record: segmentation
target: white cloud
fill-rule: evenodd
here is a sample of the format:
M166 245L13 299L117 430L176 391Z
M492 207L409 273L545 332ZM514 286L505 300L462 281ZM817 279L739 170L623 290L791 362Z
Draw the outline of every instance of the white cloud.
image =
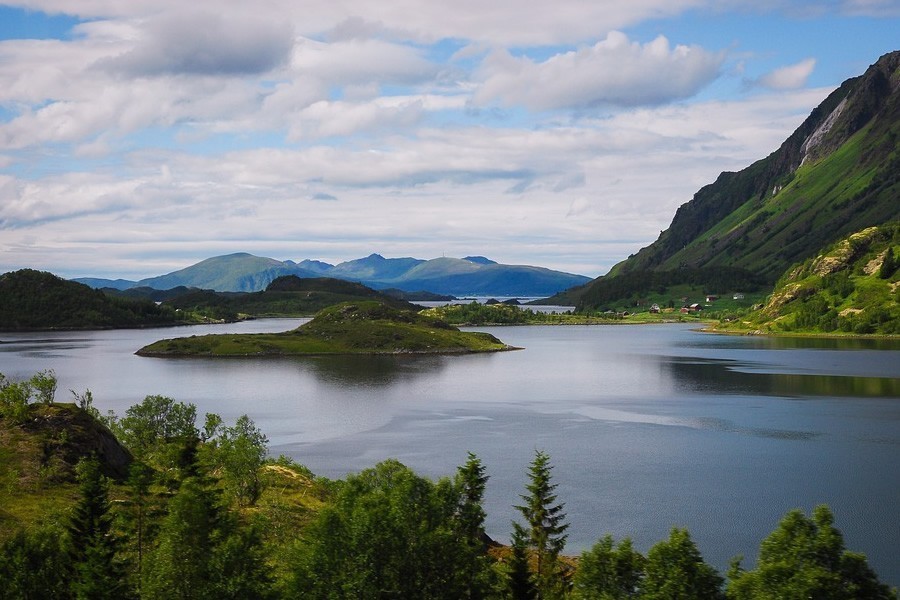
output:
M61 13L90 18L147 18L154 15L177 14L187 7L192 11L216 14L263 12L292 22L298 34L312 36L329 32L335 40L375 35L429 44L439 39L467 39L497 45L546 45L586 41L610 30L623 28L649 18L666 18L691 9L717 5L711 0L633 0L629 2L611 1L558 0L554 2L527 0L495 0L487 3L481 0L396 0L386 3L374 3L369 0L348 0L339 3L325 1L297 2L293 0L269 0L260 4L247 3L242 0L194 0L188 4L181 0L21 0L18 4L49 13Z
M671 47L667 39L661 36L646 44L631 42L624 33L612 32L605 39L589 47L556 55L543 62L536 62L526 57L514 57L504 50L495 51L485 62L480 75L483 81L474 98L479 105L497 101L508 106L522 105L535 110L602 105L624 106L655 105L692 96L717 77L725 54L709 52L699 47L679 45Z
M783 90L798 89L804 87L809 77L812 73L816 65L816 60L813 58L807 58L795 64L779 68L758 78L754 83L762 87L773 90Z
M242 75L266 73L287 60L293 45L293 33L289 22L275 18L242 14L185 10L151 18L139 24L137 37L128 51L100 62L101 66L115 71L138 76L166 74L214 75Z

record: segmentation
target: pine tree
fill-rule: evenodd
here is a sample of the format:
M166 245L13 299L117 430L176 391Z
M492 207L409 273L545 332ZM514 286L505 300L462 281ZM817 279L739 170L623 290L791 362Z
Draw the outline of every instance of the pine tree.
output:
M473 453L469 451L466 463L458 468L456 482L460 490L458 513L459 526L463 536L473 547L484 548L485 540L484 522L486 515L482 505L487 482L489 478L485 473L485 468L478 457Z
M489 478L486 474L485 467L474 453L469 452L466 463L458 468L454 483L457 504L455 518L458 535L462 543L460 552L462 567L465 571L468 584L464 590L464 597L473 600L487 598L495 584L494 572L490 567L487 555L488 539L484 526L486 514L483 507L483 500L487 482Z
M509 596L512 600L534 600L537 595L528 564L528 534L523 526L514 522L511 543L511 556L506 571Z
M551 467L549 455L542 451L537 451L528 471L529 482L526 486L527 494L521 496L524 504L516 506L525 519L528 544L534 554L536 564L535 571L535 580L538 599L547 599L560 596L565 586L563 571L559 556L563 549L567 538L565 532L569 525L565 522L564 503L557 503L556 484L551 483Z
M112 518L109 511L108 486L106 478L101 474L99 462L92 458L81 462L78 467L79 497L70 519L69 528L69 551L72 567L70 589L76 599L92 599L121 598L126 595L123 588L124 572L116 559L117 541L111 531Z

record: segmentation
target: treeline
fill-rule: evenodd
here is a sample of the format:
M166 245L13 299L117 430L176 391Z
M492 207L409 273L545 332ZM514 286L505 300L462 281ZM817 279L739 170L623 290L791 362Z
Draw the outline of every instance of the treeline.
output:
M28 269L0 274L0 330L12 331L23 330L120 328L174 324L178 318L173 309L156 305L153 301L110 297L99 291L78 283L64 280L49 273Z
M764 279L748 270L731 267L710 267L708 268L686 268L664 271L633 271L599 278L583 287L567 292L575 302L578 311L606 310L620 305L629 306L639 299L651 294L665 294L668 288L676 286L690 286L700 288L700 294L719 294L731 292L752 292L762 290L766 285Z
M39 525L7 535L0 546L0 598L143 599L396 598L451 599L725 599L748 600L777 598L890 599L898 595L880 582L862 555L848 551L827 507L819 506L810 517L792 510L762 544L756 567L746 571L736 559L725 578L705 561L686 529L677 529L642 556L627 537L617 543L608 535L579 557L563 555L568 527L564 503L558 498L549 455L538 450L528 468L509 547L494 543L485 533L483 500L489 478L479 458L471 453L453 476L431 481L392 459L340 481L322 480L291 460L267 458L267 438L246 415L229 427L215 414L207 414L199 428L196 407L161 396L149 396L122 415L99 415L86 391L74 407L114 433L133 455L127 477L118 482L104 477L99 459L89 456L79 463L71 509L42 517ZM50 371L24 383L0 379L0 408L20 401L23 386L29 391L26 407L54 403L55 379ZM21 426L4 411L0 415L4 429Z
M201 315L209 319L233 321L244 315L262 316L273 315L305 316L314 314L327 307L347 301L377 300L398 308L412 309L413 305L405 301L374 290L358 283L329 278L300 278L294 275L276 277L263 292L218 292L211 290L190 289L181 294L164 300L164 305L178 310L186 314Z

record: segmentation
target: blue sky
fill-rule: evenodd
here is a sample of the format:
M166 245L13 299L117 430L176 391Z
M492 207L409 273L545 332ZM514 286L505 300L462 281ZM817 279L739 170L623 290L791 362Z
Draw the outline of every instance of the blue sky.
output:
M0 273L29 266L63 275L138 278L170 272L211 256L241 251L282 259L316 259L336 263L377 252L388 257L486 256L507 264L533 264L596 277L653 240L668 226L676 209L723 170L738 170L773 151L830 91L900 45L900 1L673 0L532 2L528 0L347 2L275 0L262 2L146 0L0 0Z

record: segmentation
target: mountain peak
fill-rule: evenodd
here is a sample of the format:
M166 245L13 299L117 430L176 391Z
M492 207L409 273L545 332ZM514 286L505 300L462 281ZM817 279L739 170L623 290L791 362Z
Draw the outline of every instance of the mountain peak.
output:
M462 259L476 264L485 265L489 265L498 264L497 262L487 258L483 256L467 256Z
M656 241L611 269L610 276L649 270L668 271L684 268L733 267L749 270L772 283L793 263L799 262L854 231L900 218L896 197L900 190L900 164L895 141L900 134L900 50L884 55L861 75L847 80L830 94L775 151L740 171L722 173L715 182L705 186L677 210L669 228L662 232Z

